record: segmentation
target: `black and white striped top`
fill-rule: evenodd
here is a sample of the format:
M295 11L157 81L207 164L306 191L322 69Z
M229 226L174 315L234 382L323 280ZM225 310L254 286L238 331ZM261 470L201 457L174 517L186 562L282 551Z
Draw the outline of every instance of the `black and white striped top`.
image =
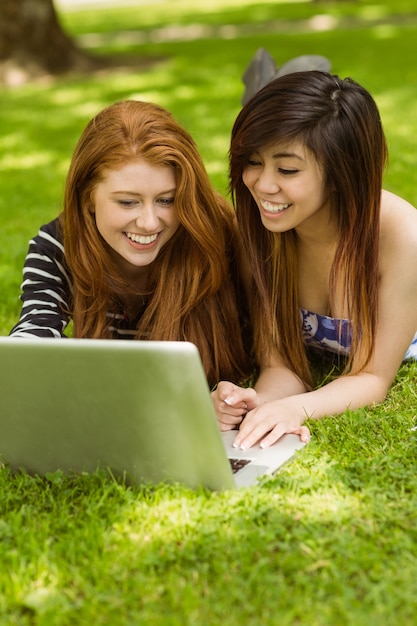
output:
M28 252L24 264L22 290L20 297L22 304L20 319L10 332L11 337L48 337L56 338L65 337L64 332L70 320L68 312L71 299L72 287L72 280L65 261L65 253L61 235L58 228L58 218L41 227L36 237L30 240ZM125 316L109 314L109 329L115 338L133 338L136 330L130 326Z

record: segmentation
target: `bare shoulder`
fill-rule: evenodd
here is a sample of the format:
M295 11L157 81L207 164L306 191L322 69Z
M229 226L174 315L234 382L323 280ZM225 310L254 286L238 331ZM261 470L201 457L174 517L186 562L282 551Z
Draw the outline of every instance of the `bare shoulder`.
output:
M381 196L381 222L380 259L381 263L387 262L391 263L395 259L401 259L405 260L409 263L416 263L417 268L417 209L411 204L399 196L384 190Z
M417 209L413 205L403 198L393 193L386 190L382 190L381 197L381 218L388 216L394 219L405 219L408 217L413 220L417 219Z
M416 248L417 255L417 209L411 204L404 199L389 191L383 190L381 197L381 242L382 246L394 247L396 249L408 246L412 249Z

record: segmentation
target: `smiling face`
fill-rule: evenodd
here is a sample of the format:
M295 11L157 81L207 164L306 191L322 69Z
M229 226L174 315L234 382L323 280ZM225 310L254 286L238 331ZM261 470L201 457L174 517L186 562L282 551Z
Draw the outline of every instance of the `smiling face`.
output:
M171 239L180 224L174 206L176 187L176 181L172 167L155 166L142 159L138 159L117 169L104 171L102 180L96 186L94 196L94 210L97 229L111 249L114 262L126 278L135 280L146 273L146 269L157 257L161 249Z
M284 232L294 228L300 232L305 228L324 227L331 221L330 207L324 185L323 175L315 158L302 143L296 142L282 144L275 143L262 147L252 154L242 174L243 181L253 197L259 209L261 220L265 228L273 232Z

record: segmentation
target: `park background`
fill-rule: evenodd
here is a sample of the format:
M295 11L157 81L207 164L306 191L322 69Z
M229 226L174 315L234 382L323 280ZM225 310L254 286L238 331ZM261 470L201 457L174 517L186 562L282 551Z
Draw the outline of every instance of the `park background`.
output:
M190 490L176 484L128 488L101 474L68 478L57 473L44 479L11 474L6 466L0 469L0 624L25 626L84 625L253 625L360 626L371 623L392 626L415 625L417 612L416 585L417 576L416 365L403 365L385 404L310 423L313 441L274 477L253 488L223 493ZM353 77L373 94L380 109L391 155L384 186L417 205L417 11L414 0L330 2L222 0L97 1L57 0L55 6L62 27L81 49L104 60L97 69L53 74L36 71L32 77L16 66L3 86L0 107L0 285L0 334L7 334L19 313L21 270L29 239L61 210L64 181L72 150L87 121L104 106L124 98L146 99L169 108L195 139L216 189L227 194L227 151L231 127L241 105L243 73L259 47L268 50L278 67L298 55L315 54L329 58L334 74Z

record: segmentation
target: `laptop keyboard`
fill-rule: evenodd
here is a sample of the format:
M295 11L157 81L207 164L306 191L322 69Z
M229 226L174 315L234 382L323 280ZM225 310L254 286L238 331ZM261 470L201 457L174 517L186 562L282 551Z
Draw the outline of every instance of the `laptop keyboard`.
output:
M232 471L234 474L236 473L252 461L248 459L229 458L229 460L231 467Z

